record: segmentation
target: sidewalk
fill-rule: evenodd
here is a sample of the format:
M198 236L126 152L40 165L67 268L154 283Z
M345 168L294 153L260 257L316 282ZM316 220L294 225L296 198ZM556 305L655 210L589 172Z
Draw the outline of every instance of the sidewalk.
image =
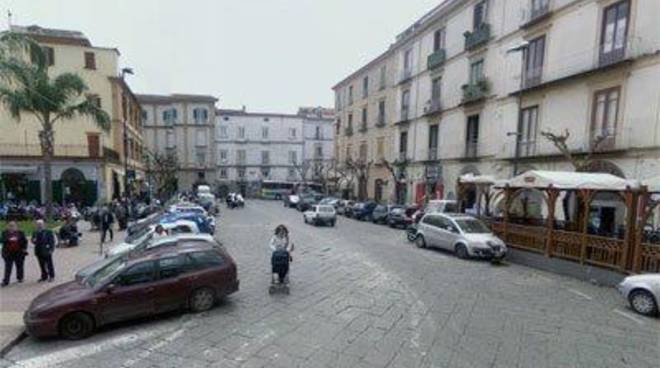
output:
M66 248L57 248L53 255L53 259L56 277L54 282L48 282L38 283L37 281L40 277L40 272L36 257L34 256L33 245L29 244L29 254L25 260L25 278L22 284L16 283L15 272L12 276L11 283L6 287L0 289L0 351L20 335L23 331L23 314L35 296L55 286L72 280L76 272L82 267L102 258L99 253L100 231L91 232L89 223L80 221L79 228L83 234L78 247ZM125 238L125 232L115 231L113 244L105 243L104 249L120 242ZM4 264L2 264L0 273L4 273Z

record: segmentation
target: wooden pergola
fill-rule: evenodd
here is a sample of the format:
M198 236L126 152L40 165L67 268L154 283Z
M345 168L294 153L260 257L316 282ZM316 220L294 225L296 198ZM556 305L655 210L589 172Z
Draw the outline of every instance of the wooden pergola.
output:
M643 225L660 203L652 194L660 194L660 177L652 192L636 181L623 179L609 174L542 171L529 171L507 181L497 183L492 179L490 184L483 180L459 179L457 191L460 200L470 186L478 188L478 195L485 197L487 209L496 197L502 196L502 212L500 216L490 216L489 210L478 214L491 225L492 230L511 247L555 257L625 272L658 272L660 265L660 246L644 243ZM607 192L607 198L616 198L624 211L622 229L615 234L600 234L590 227L590 217L592 206L599 195ZM515 217L511 210L515 201L532 191L542 198L543 210L546 215L542 222L525 216ZM572 202L573 212L566 210ZM527 201L522 201L522 207L527 206ZM569 216L575 221L568 221Z

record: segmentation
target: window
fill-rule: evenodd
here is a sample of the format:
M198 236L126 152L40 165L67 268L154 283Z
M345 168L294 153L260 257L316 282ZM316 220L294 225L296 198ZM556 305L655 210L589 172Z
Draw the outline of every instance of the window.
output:
M245 139L245 127L241 127L243 126L239 127L238 128L238 139Z
M473 13L473 28L476 29L482 26L482 24L486 23L487 11L487 0L482 0L475 5Z
M206 153L204 149L198 149L196 152L196 161L199 166L204 166L206 163Z
M226 126L220 126L219 128L219 132L220 138L226 139L227 137L228 139L228 127Z
M340 111L342 107L342 96L340 92L342 91L338 90L337 89L335 96L335 104L337 111Z
M187 256L178 256L176 257L164 258L158 260L158 271L160 279L165 279L177 277L179 275L184 272L186 261Z
M198 129L196 132L196 146L200 147L204 147L207 146L207 132L203 129Z
M315 146L314 157L317 159L322 159L323 157L323 149L322 145L318 144L316 145Z
M262 128L262 139L268 139L269 135L269 128L265 126L263 127Z
M412 49L409 49L404 52L404 58L403 62L404 70L404 76L406 77L410 76L410 75L412 71Z
M291 168L289 168L288 171L288 177L291 178L295 178L296 176L295 169Z
M297 162L297 152L295 151L289 151L288 157L289 159L289 163L292 164L296 164Z
M203 251L201 252L194 252L189 254L193 260L196 269L203 269L216 266L220 266L225 262L218 252L214 251Z
M95 55L93 52L85 52L84 54L85 68L86 69L95 70L96 68Z
M177 111L175 108L171 108L163 111L162 115L163 117L163 121L164 121L166 125L173 125L177 120Z
M353 123L353 116L352 114L348 114L348 128L351 129L352 129Z
M402 117L401 115L401 120L407 120L409 115L410 95L410 90L405 90L402 92L401 105L401 111Z
M363 79L363 98L365 98L368 96L369 86L369 80L368 76L365 76Z
M348 91L348 103L350 106L353 102L353 86L349 86Z
M227 169L225 168L221 168L219 171L219 177L222 178L227 178L228 174L227 176Z
M380 125L384 125L386 116L385 117L386 107L385 103L386 104L385 100L381 100L378 104L378 124Z
M322 139L321 128L320 126L316 126L315 129L315 139L318 140Z
M376 146L377 158L379 159L383 159L384 157L384 137L378 137L376 141Z
M346 159L350 159L352 156L352 145L350 144L349 143L346 147Z
M297 134L297 132L296 128L289 128L289 137L292 138L296 138Z
M439 127L436 123L436 125L431 125L429 128L429 137L428 145L429 151L437 151L438 145L438 137Z
M483 71L484 61L485 60L481 59L470 64L470 70L469 83L474 85L475 84L480 81L484 79Z
M601 65L607 64L621 60L624 56L628 29L630 4L629 0L624 0L605 8L603 16L603 21L601 33L601 40L600 61Z
M440 50L445 48L445 30L446 29L442 28L438 30L437 29L434 33L433 44L433 51L436 52Z
M523 109L521 112L521 126L519 146L519 154L522 156L530 156L535 154L538 122L538 106L534 106Z
M131 267L119 275L115 281L118 284L122 286L131 286L151 282L154 280L154 261L146 261L148 262L139 263Z
M244 179L246 176L246 172L245 168L238 168L237 171L237 175L239 179Z
M408 135L408 133L409 132L405 131L400 133L399 146L399 150L400 154L402 157L406 157L407 153Z
M246 162L246 151L242 149L241 150L237 150L237 154L236 155L238 164L245 164Z
M368 120L368 111L366 107L362 109L362 125L363 129L366 129Z
M433 78L431 85L431 100L434 102L440 101L441 89L441 78L439 77L434 79Z
M525 88L539 84L541 81L543 65L544 62L545 36L541 36L531 41L530 41L525 54L524 77L524 82Z
M620 95L620 86L595 92L594 101L594 105L592 121L591 138L604 137L611 140L615 137L617 131L618 111Z
M337 119L336 128L336 134L338 135L340 134L341 126L341 119L339 118Z
M262 151L261 154L261 163L264 164L269 164L270 162L270 156L269 151Z
M262 178L269 178L270 176L270 168L261 168L261 174Z
M175 139L174 132L171 130L167 130L166 133L166 148L175 148Z
M219 153L219 158L221 163L223 163L227 162L228 158L228 151L226 150L220 150Z
M387 76L386 71L386 67L384 64L380 69L380 80L379 87L381 90L385 89L387 80L386 81Z
M49 66L53 66L55 62L54 48L45 46L43 48L46 59L46 65Z
M472 158L477 156L477 149L479 134L479 115L474 115L469 117L467 121L466 138L466 157L470 157Z
M362 142L359 149L359 159L364 162L366 162L368 154L368 146L366 142Z
M208 122L208 110L205 108L197 108L193 109L193 119L196 124L200 124Z
M143 123L147 122L148 120L148 112L145 110L141 110L141 119Z

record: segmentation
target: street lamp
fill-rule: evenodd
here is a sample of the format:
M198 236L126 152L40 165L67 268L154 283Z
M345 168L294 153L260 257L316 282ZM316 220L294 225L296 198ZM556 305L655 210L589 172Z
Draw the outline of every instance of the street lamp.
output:
M508 49L507 54L519 52L521 53L521 69L519 90L517 96L518 111L517 128L515 133L511 132L507 133L507 136L516 135L513 169L512 177L516 177L518 173L518 164L520 153L520 143L522 123L522 97L524 85L524 76L526 53L529 46L529 42L525 41L519 45Z
M126 216L130 217L129 205L131 193L129 186L128 177L128 131L127 126L128 122L127 105L127 99L123 97L122 93L122 103L123 125L123 142L124 164L124 184L125 204L125 208ZM134 75L134 69L127 67L121 69L121 78L124 85L125 83L125 75Z

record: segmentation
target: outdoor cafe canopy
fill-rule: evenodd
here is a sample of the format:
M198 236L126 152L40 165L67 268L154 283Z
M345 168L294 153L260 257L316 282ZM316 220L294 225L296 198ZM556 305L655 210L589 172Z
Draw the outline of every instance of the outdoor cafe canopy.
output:
M588 189L598 191L624 191L628 189L635 189L639 188L639 183L634 180L627 180L610 174L598 173L588 173L552 171L533 170L524 173L502 183L497 183L497 187L503 187L507 185L512 188L542 189L553 188L561 190L573 190Z

